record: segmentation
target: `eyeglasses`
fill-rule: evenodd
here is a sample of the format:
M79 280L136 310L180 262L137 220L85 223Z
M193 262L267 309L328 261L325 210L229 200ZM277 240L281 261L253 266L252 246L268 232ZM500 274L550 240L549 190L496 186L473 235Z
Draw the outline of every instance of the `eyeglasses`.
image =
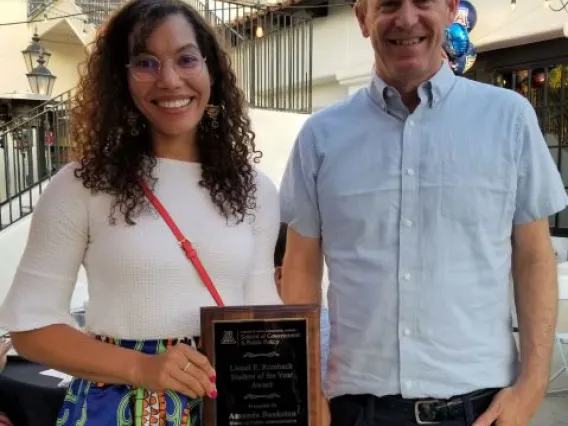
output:
M132 58L126 66L130 71L134 79L141 82L151 82L158 79L163 68L163 64L159 59L152 55L146 54L141 54ZM203 70L206 59L196 54L183 54L173 60L173 67L177 74L182 78L193 78L199 75Z

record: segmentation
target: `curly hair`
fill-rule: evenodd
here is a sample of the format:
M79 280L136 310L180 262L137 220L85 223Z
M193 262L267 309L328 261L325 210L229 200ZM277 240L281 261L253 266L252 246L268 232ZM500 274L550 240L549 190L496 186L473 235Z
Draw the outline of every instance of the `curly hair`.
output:
M256 189L253 162L257 162L262 153L255 148L255 136L251 128L242 91L237 86L236 77L231 68L230 58L217 39L214 31L196 10L181 0L133 0L118 10L97 34L93 48L82 70L74 105L71 111L70 131L77 148L80 165L74 173L87 189L112 195L113 201L109 218L114 224L117 209L123 216L128 225L136 224L134 219L148 203L139 184L142 178L154 186L156 182L153 172L157 162L153 154L153 146L147 121L136 109L128 88L126 65L129 61L129 37L133 36L135 48L143 48L152 32L165 18L177 14L183 15L193 27L199 47L206 60L213 83L209 103L218 107L217 127L212 127L210 119L205 115L200 122L196 140L197 150L202 169L199 185L207 189L213 202L221 215L228 219L232 217L239 223L254 210ZM133 128L132 112L136 113L135 133L127 130Z

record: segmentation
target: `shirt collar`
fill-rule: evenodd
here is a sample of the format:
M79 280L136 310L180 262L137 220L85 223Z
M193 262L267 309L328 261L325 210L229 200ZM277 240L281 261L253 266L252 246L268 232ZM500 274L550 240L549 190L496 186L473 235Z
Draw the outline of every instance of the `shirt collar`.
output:
M427 100L428 107L432 107L438 102L449 92L455 82L456 77L447 62L443 61L441 66L437 73L428 80L422 83L418 89L419 95L422 101ZM369 91L372 99L382 107L386 109L388 103L392 102L392 97L400 97L396 89L387 85L381 77L375 72L370 84Z

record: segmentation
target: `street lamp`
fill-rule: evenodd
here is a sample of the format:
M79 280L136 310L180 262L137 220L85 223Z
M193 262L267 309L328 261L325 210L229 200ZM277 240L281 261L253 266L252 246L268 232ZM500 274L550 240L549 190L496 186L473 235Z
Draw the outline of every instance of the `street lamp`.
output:
M39 42L40 40L36 29L32 37L32 41L25 50L21 52L24 58L28 74L32 71L40 56L43 51L43 53L45 66L47 66L51 57L51 53L47 52L42 46Z
M30 72L26 74L32 91L33 93L42 95L50 97L56 78L45 65L46 61L45 61L43 52L40 50L40 54L37 60L38 65Z

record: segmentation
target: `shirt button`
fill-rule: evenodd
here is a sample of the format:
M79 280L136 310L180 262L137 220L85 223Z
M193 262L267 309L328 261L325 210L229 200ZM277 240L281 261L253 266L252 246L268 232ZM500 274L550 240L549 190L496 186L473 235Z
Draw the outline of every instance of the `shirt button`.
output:
M404 276L404 279L408 281L409 280L411 279L411 275L410 273L406 273Z
M404 221L404 225L407 227L411 227L413 224L413 222L412 221L407 219L407 220Z
M409 328L405 328L403 332L404 335L406 336L410 336L412 334L410 329Z
M413 120L409 120L408 123L409 127L413 127L414 126L414 122Z
M408 379L405 383L406 388L410 389L411 387L412 389L413 383L413 382L409 380Z
M413 176L415 172L414 169L410 168L408 170L407 168L407 173L409 176Z

